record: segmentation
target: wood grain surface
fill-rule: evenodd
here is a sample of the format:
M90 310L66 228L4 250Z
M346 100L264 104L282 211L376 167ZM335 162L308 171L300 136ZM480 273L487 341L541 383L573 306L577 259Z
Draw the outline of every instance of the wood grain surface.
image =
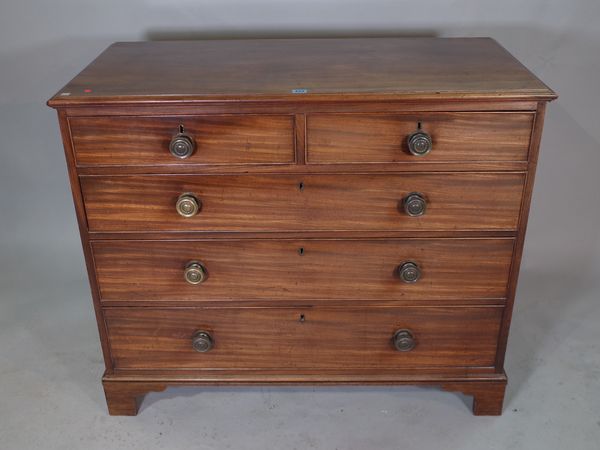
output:
M474 415L501 415L507 379L505 374L486 374L483 368L455 367L421 367L417 370L397 368L390 369L374 367L370 369L336 370L317 369L313 370L210 370L161 370L119 369L119 375L104 375L103 382L109 413L113 415L136 415L142 399L146 393L165 390L169 386L183 387L220 385L237 386L270 384L275 385L306 384L335 385L339 384L352 385L410 385L422 387L437 387L449 391L458 391L473 398L472 408Z
M230 100L241 101L252 99L272 100L297 99L304 101L331 99L341 101L353 98L390 100L416 97L421 100L429 97L462 99L473 98L499 101L504 98L539 99L555 98L555 94L494 40L487 38L348 38L342 39L262 39L116 43L111 46L52 98L48 103L54 107L73 105L184 101Z
M557 95L491 38L358 38L354 39L291 39L115 43L47 102L57 109L106 366L103 381L110 414L135 415L141 395L173 385L291 383L400 384L435 385L474 396L474 414L500 415L506 383L503 367L546 104ZM182 128L196 140L196 152L187 160L177 160L168 153L169 140ZM432 136L434 150L421 158L408 153L407 136L419 127ZM191 219L178 216L174 204L181 193L193 193L201 202L201 212ZM184 282L184 265L193 259L207 266L208 280L195 287ZM402 209L403 198L417 191L428 201L426 215L410 218ZM398 328L410 329L418 343L411 352L399 353L390 340ZM415 285L400 282L396 270L402 261L417 262L423 275ZM212 334L216 347L204 354L192 350L191 337L200 328Z
M435 299L505 299L514 239L386 239L369 241L336 239L332 240L251 240L157 241L94 241L92 245L101 298L105 300L155 301L160 300L207 301L248 300L258 299L269 300L297 299L309 302L315 299L384 300L425 301ZM208 279L199 285L190 285L184 280L183 271L188 261L201 261L208 271ZM420 267L422 276L416 283L401 282L396 269L404 261L413 261Z
M282 164L295 162L294 123L294 115L250 115L225 115L154 117L77 117L69 120L74 147L76 163L81 166L109 165L144 166L161 164L166 165L206 164L225 165ZM195 140L196 149L192 156L185 159L178 159L169 153L169 143L174 135L180 131L180 127Z
M424 307L384 308L348 308L227 308L207 309L109 308L104 311L110 335L110 345L116 368L156 369L281 368L310 369L319 368L370 368L374 367L489 366L493 364L496 353L496 342L503 307L428 308ZM392 345L392 336L397 329L410 329L416 339L416 347L410 352L398 352ZM205 354L192 350L191 337L198 330L208 331L214 339L214 348Z
M307 119L307 162L312 163L387 163L410 162L500 161L514 160L519 161L526 161L534 115L529 113L421 113L414 114L308 114ZM432 139L432 150L425 156L414 156L408 151L407 137L418 129L419 123L422 131L428 133Z
M317 230L344 231L409 230L413 231L516 230L525 176L521 173L443 173L439 174L356 174L308 175L172 176L106 176L80 177L89 228L92 232L197 231L227 231L244 232L263 231L313 231ZM202 204L202 211L194 217L186 218L179 216L175 208L176 199L183 193L194 193ZM427 213L419 217L410 217L402 209L402 200L412 192L420 192L427 200Z

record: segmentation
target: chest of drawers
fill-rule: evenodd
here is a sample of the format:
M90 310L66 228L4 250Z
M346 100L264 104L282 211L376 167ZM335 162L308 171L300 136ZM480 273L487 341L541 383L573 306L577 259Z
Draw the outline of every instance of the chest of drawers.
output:
M491 39L378 38L115 43L48 102L57 109L106 367L103 383L110 414L135 415L142 394L175 385L246 384L392 384L431 385L473 396L474 414L501 414L506 379L503 366L546 103L556 95Z

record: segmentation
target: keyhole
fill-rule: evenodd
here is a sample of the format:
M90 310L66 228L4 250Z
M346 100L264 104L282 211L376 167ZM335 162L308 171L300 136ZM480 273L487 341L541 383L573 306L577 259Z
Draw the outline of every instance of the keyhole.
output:
M305 255L304 254L304 248L302 247L301 246L298 250L298 254L301 256Z
M302 182L300 182L298 186L299 190L302 191L304 190L304 183Z
M421 130L422 126L422 123L419 121L417 125L417 129L420 130Z
M184 126L181 124L179 124L179 133L184 133Z
M301 323L305 322L305 316L304 314L300 314L299 321Z

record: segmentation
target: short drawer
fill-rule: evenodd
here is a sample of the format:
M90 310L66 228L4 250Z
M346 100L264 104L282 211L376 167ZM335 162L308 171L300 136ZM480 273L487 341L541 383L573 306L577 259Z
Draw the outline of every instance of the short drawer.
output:
M74 117L69 119L76 164L80 166L142 165L176 165L180 164L229 165L286 164L295 162L294 118L290 115L211 115L207 116L144 117ZM178 142L179 146L172 155L170 147Z
M445 300L479 301L484 298L499 301L505 299L514 239L473 239L402 239L356 240L352 239L262 240L120 241L92 241L92 249L102 301L150 302L154 301L301 300L323 299L408 301Z
M377 114L311 114L307 116L307 162L318 164L359 163L447 162L526 161L533 123L533 113L461 113ZM431 142L409 143L411 135L416 132L426 133ZM416 154L411 153L411 145Z
M90 232L211 231L223 232L300 231L395 231L516 230L525 177L524 173L453 173L413 174L396 175L385 174L323 175L194 175L100 176L86 176L80 178ZM187 203L186 209L177 211L177 203L183 198ZM198 212L190 218L180 214L192 211L192 203ZM407 212L407 204L415 208Z
M419 307L339 308L307 307L303 308L242 308L208 309L109 308L104 310L112 358L116 369L323 369L441 367L494 366L499 331L503 307L447 307L427 308Z

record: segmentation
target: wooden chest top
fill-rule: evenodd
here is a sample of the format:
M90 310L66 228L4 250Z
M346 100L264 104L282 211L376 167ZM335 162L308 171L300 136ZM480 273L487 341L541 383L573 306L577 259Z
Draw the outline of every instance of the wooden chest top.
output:
M550 100L556 95L502 47L491 38L356 38L352 39L272 39L201 41L123 42L113 44L49 101L51 107L63 106L141 102L244 100L399 100L417 97L438 99L457 98L473 100L514 99Z

